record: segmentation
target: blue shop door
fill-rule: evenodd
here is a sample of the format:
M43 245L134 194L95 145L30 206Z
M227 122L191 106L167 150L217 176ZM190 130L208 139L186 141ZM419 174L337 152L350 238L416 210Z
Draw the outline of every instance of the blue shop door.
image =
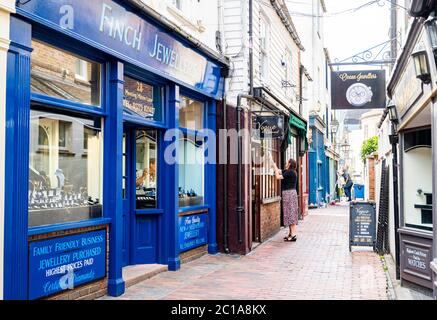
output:
M157 209L157 167L158 155L157 130L152 130L131 128L125 130L126 152L124 169L126 173L124 180L126 184L123 213L124 226L123 249L123 265L146 264L158 263L158 224L160 216Z

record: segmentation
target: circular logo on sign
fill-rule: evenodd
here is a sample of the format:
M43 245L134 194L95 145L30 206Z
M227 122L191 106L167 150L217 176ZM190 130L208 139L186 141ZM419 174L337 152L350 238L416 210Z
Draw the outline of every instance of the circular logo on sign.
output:
M371 88L361 83L355 83L349 87L346 93L346 97L348 102L352 105L358 107L360 107L364 105L372 100L373 94Z

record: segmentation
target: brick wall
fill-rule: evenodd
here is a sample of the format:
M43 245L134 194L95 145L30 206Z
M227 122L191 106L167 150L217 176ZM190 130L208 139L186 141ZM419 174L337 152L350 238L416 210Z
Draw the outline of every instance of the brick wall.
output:
M279 230L281 226L280 215L280 200L272 203L266 204L261 204L260 209L260 241L262 242L266 240L275 234Z
M104 296L107 292L107 277L100 280L89 283L79 286L76 289L64 291L54 295L44 298L46 300L90 300L98 298ZM84 233L92 231L101 230L106 229L107 251L107 259L106 272L108 272L109 264L109 230L108 226L96 226L94 227L90 227L67 230L54 232L46 234L37 235L31 236L28 239L29 242L71 235ZM30 269L29 272L33 272Z

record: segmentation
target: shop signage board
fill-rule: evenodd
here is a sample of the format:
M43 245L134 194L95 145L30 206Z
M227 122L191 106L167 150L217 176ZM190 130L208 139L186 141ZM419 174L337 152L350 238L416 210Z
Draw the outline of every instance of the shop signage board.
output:
M331 101L332 109L367 109L386 108L386 93L385 70L362 70L360 71L341 71L331 72Z
M369 246L375 249L376 239L376 204L372 202L352 202L350 206L350 213L349 236L349 248L351 249L352 246Z
M54 0L50 1L28 1L19 5L18 12L36 21L50 25L80 40L85 41L94 47L101 49L110 54L166 77L177 82L181 82L215 98L221 98L223 83L221 76L221 67L186 44L173 37L170 32L154 25L143 17L124 7L116 1L104 0L80 1Z
M124 99L123 103L124 107L132 111L136 114L147 119L151 119L154 120L155 116L155 111L153 92L154 88L141 81L125 76L124 79Z
M433 260L432 251L432 234L426 234L424 233L419 237L416 230L404 228L400 230L401 253L400 264L402 278L412 282L432 289L432 278L431 261Z
M284 135L284 116L269 116L257 115L255 118L255 122L254 124L255 128L255 133L256 138L264 139L267 138L271 139L282 138Z
M80 285L106 277L106 230L100 230L86 233L39 241L29 243L29 299L35 299L51 295L68 289L72 289Z
M202 214L198 214L183 216L179 216L179 242L180 252L187 251L192 249L207 244L207 213Z

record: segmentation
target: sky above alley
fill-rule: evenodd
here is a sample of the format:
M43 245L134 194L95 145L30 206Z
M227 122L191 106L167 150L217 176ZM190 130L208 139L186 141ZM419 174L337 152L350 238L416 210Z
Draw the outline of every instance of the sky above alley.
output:
M325 0L328 16L324 19L325 35L325 45L329 50L332 61L336 58L342 60L376 45L389 40L390 14L390 1L379 1L359 9L356 9L370 2L369 0ZM355 9L341 14L336 14L349 9Z

